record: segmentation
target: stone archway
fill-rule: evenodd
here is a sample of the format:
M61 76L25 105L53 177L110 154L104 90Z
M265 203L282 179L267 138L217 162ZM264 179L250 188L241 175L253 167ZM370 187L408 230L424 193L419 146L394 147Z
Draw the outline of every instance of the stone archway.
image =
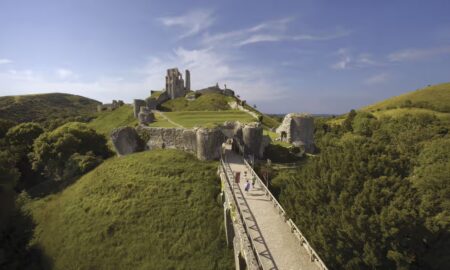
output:
M286 140L287 142L287 132L285 131L281 131L280 137L281 141L285 142Z

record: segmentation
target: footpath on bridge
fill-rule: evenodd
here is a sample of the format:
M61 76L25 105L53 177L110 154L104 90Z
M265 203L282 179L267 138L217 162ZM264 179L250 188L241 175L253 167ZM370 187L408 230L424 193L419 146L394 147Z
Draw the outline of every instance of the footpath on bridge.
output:
M303 269L307 270L312 269L321 269L316 263L312 262L310 256L293 234L289 226L279 214L272 201L266 196L264 187L261 187L262 183L259 182L247 192L245 191L246 179L252 184L252 175L241 156L231 151L226 154L225 161L229 164L233 174L240 172L241 178L239 184L234 184L233 189L239 204L244 216L244 220L250 232L250 236L255 244L263 269L296 270Z

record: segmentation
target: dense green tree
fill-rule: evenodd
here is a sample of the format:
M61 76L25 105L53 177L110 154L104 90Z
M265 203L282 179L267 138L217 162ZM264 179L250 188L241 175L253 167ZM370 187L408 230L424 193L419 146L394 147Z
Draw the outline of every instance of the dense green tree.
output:
M359 113L353 116L351 132L343 132L340 127L319 125L316 129L316 142L321 149L320 155L306 159L299 169L291 171L279 171L272 182L274 190L280 191L279 199L288 212L331 269L448 269L450 262L444 251L449 249L449 201L450 187L449 140L447 136L448 124L429 114L404 115L393 118L389 117L378 120L369 114Z
M58 180L62 179L65 171L70 170L69 167L73 167L74 162L83 162L73 156L76 153L83 155L92 156L96 158L105 158L111 155L111 153L107 146L105 137L97 133L86 125L81 123L68 123L52 131L43 133L34 143L32 156L33 162L33 168L36 170L42 170L46 176Z
M0 119L0 138L3 138L11 127L15 126L16 124L15 122L8 120Z

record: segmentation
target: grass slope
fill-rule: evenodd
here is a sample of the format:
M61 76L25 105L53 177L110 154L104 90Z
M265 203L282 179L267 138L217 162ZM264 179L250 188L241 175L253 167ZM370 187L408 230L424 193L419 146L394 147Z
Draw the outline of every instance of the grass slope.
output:
M138 123L136 118L134 116L133 111L133 107L128 105L123 105L125 106L120 107L113 111L104 111L99 113L97 118L88 123L88 126L94 129L99 133L103 134L108 137L113 129L118 127L125 126L134 126Z
M188 101L185 97L182 97L167 101L161 105L161 109L165 111L211 111L230 110L228 102L236 100L234 99L236 98L227 96L220 94L210 93L200 95L197 99L192 101Z
M173 121L187 128L196 127L212 127L217 125L222 124L226 121L239 121L243 123L254 122L255 120L252 116L247 113L240 111L232 110L227 111L195 111L173 112L165 112L164 114Z
M25 207L32 215L37 225L31 245L38 245L52 261L54 269L234 269L232 250L226 247L224 235L222 209L216 198L220 191L220 185L216 175L216 162L200 162L189 154L174 150L155 150L108 160L61 193L26 203Z
M52 93L48 94L25 95L19 96L8 96L0 97L0 118L18 122L28 122L32 121L41 122L45 122L54 119L58 119L81 116L91 116L96 112L96 107L100 102L80 96L60 93Z
M406 104L410 102L410 107L421 108L433 110L439 112L450 112L450 83L444 83L442 84L434 85L398 96L390 98L385 100L366 107L362 108L362 110L367 111L374 111L381 110L392 109L405 106Z

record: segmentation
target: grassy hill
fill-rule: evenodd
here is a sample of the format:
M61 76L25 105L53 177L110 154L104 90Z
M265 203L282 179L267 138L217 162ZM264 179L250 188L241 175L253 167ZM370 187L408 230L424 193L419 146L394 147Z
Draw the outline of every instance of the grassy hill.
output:
M227 102L235 101L235 98L215 93L206 93L208 94L203 94L196 98L195 100L189 101L184 97L182 97L167 101L161 105L161 110L166 111L210 111L231 110Z
M189 154L174 150L154 150L108 160L61 193L29 202L24 206L31 214L36 223L31 247L39 247L52 262L53 269L234 269L232 250L227 248L224 236L222 209L216 198L220 191L220 186L215 172L217 166L215 162L201 162Z
M98 132L108 137L109 137L111 131L115 128L122 126L134 126L138 123L137 119L133 116L133 106L125 105L120 107L113 111L105 111L98 113L95 119L88 123L88 126L92 128Z
M366 107L362 108L362 110L375 112L376 111L399 108L418 108L431 110L439 112L450 113L450 82L441 84L430 86L411 92L398 96L390 98L385 100Z
M96 107L100 102L80 96L60 93L51 93L49 94L23 95L21 96L8 96L0 97L0 119L5 119L17 122L27 122L31 121L42 122L47 122L54 119L62 119L80 117L91 117L96 111Z

